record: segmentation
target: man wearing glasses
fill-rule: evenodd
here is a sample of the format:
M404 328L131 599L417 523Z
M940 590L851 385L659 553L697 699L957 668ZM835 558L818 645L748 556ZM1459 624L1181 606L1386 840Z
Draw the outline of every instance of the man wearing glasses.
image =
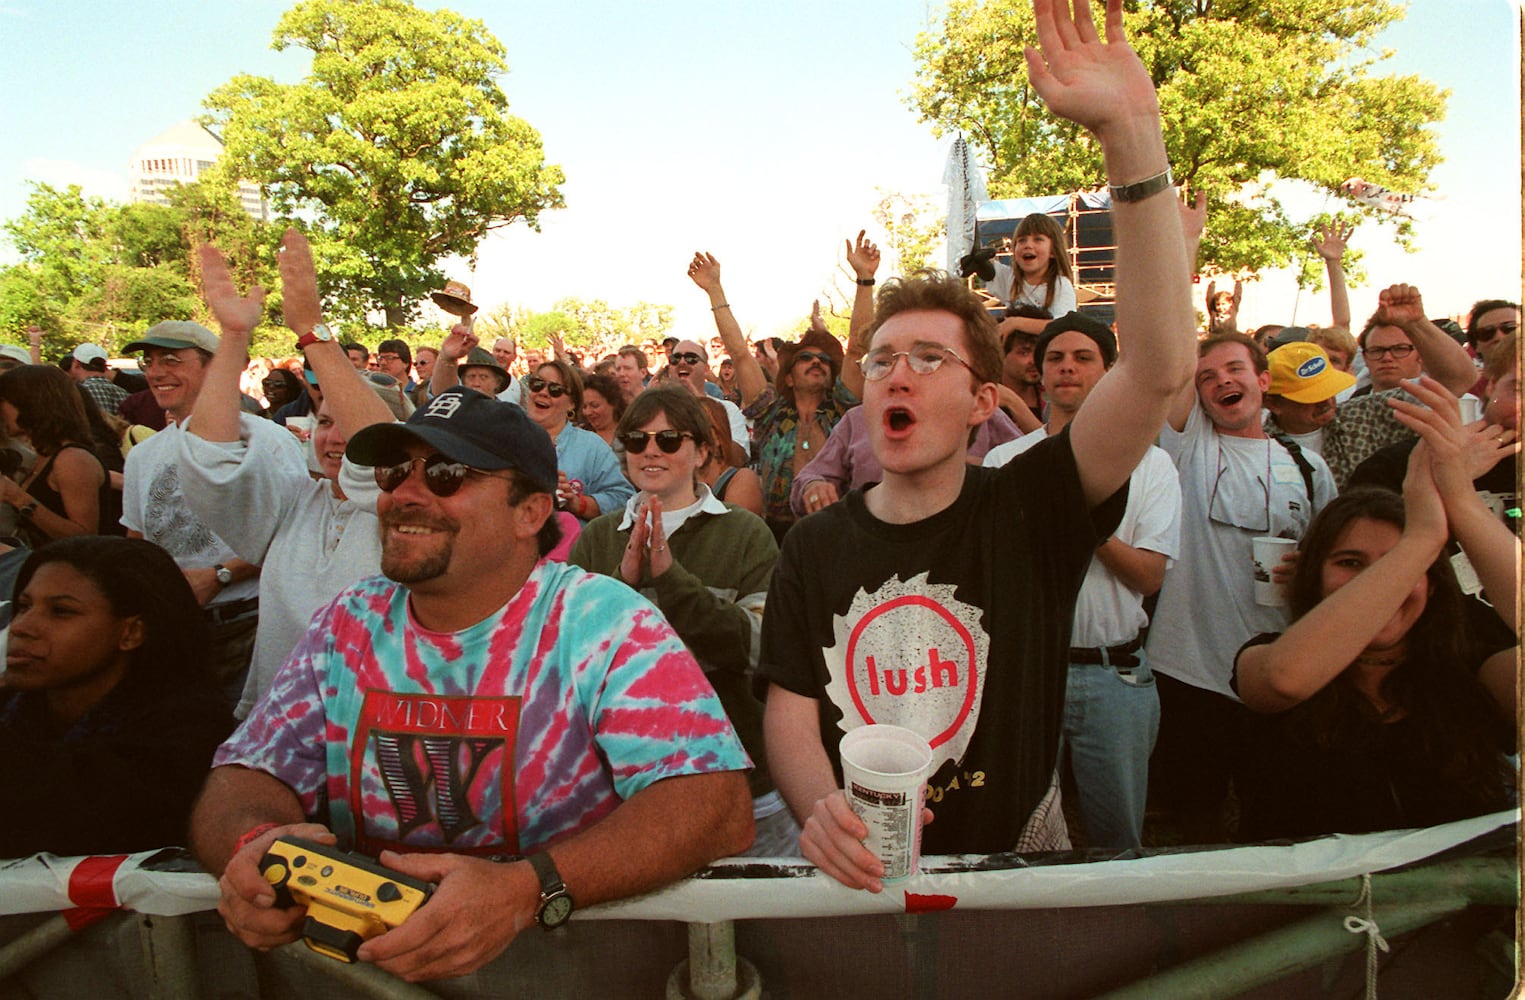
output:
M1466 350L1426 317L1420 292L1414 286L1399 283L1380 292L1378 309L1368 320L1357 342L1371 377L1370 393L1356 395L1337 406L1333 419L1324 428L1321 452L1339 489L1343 490L1356 467L1381 448L1416 436L1396 420L1387 400L1396 396L1414 401L1403 392L1402 380L1417 378L1421 372L1427 373L1455 395L1462 395L1477 381L1477 372Z
M1035 5L1042 56L1028 50L1029 76L1051 110L1084 126L1099 138L1112 188L1118 251L1117 323L1125 350L1065 429L997 470L967 464L969 433L995 411L1003 361L992 317L956 277L893 279L880 291L862 364L865 423L884 478L803 520L786 536L764 616L760 672L768 683L765 730L770 769L803 830L803 855L845 886L881 892L884 867L861 843L868 830L840 790L838 745L843 733L869 723L890 723L914 729L933 747L928 804L937 818L922 834L926 853L1040 851L1070 846L1057 793L1056 765L1075 598L1094 551L1120 523L1130 475L1149 447L1180 388L1189 384L1193 344L1189 273L1152 84L1144 67L1123 40L1121 4L1109 4L1105 46L1084 2L1072 20L1067 5Z
M692 340L680 340L674 344L670 357L669 372L671 377L701 398L707 395L718 400L726 411L731 437L749 460L751 456L750 437L745 419L739 407L724 398L716 384L709 379L708 354L704 347Z
M165 549L181 568L203 608L213 643L214 658L208 668L233 708L241 696L253 650L258 619L259 567L237 557L233 549L205 526L188 505L180 484L178 461L183 424L192 412L219 341L215 334L199 324L187 321L164 321L150 328L140 339L126 346L125 352L141 351L140 367L148 381L151 393L168 418L166 428L132 448L124 467L122 523L131 537L143 537ZM254 432L274 458L300 476L306 473L306 462L294 436L273 422L260 420Z
M655 889L752 842L745 754L700 668L656 609L619 582L542 558L560 540L553 514L558 465L551 439L517 406L459 387L441 393L403 424L372 424L349 441L343 483L356 498L369 486L381 524L381 576L362 581L323 608L259 705L221 751L193 821L193 848L209 870L223 872L221 914L245 944L265 948L296 938L304 913L278 907L257 866L264 850L280 835L315 837L375 855L391 868L439 884L431 900L399 927L364 944L358 956L410 981L462 975L490 961L532 922L559 926L570 909ZM487 857L531 855L502 864Z

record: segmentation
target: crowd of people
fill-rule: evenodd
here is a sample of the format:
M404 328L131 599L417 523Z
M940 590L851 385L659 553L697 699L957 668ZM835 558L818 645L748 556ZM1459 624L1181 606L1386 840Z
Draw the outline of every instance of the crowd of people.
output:
M878 247L862 231L844 247L857 290L845 345L815 316L796 341L748 344L712 253L696 252L686 270L714 314L714 338L619 346L597 359L477 340L468 287L445 291L462 318L438 344L349 344L325 323L307 242L288 231L280 255L283 308L300 360L248 359L264 291L237 288L216 248L201 248L204 298L220 332L186 321L159 322L130 343L145 384L110 370L99 346L83 344L55 367L24 348L0 348L7 543L0 570L14 594L0 704L0 741L23 766L6 769L0 853L132 851L184 838L221 884L224 920L251 947L293 940L302 910L280 907L256 865L276 837L298 835L364 852L439 887L428 905L359 955L413 981L466 974L486 963L532 922L555 927L570 909L655 889L722 855L802 856L847 887L880 892L884 870L841 789L840 738L857 726L887 722L916 730L931 746L929 853L1138 849L1156 843L1216 843L1431 825L1514 803L1518 569L1519 306L1503 299L1477 303L1459 339L1427 317L1418 289L1394 283L1354 337L1340 264L1349 229L1325 228L1315 245L1331 273L1331 324L1239 331L1239 293L1213 292L1199 330L1190 277L1207 211L1175 197L1152 85L1109 5L1104 45L1090 16L1040 4L1030 79L1051 110L1091 131L1106 159L1118 260L1113 322L1079 311L1063 230L1045 215L1022 220L1006 255L972 257L983 283L932 272L880 280ZM1255 541L1292 540L1281 565L1256 566Z

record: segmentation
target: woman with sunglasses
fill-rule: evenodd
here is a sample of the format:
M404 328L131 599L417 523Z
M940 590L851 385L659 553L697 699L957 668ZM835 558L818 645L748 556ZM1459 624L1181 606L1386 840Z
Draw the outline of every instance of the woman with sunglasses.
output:
M311 614L345 588L380 569L379 525L374 509L349 499L338 480L347 437L369 424L403 418L384 400L402 401L398 386L376 386L352 366L337 340L314 340L303 350L324 391L311 441L323 478L313 479L301 449L290 434L240 412L237 378L252 330L260 318L262 293L257 287L241 298L219 252L209 245L202 250L205 297L222 329L221 343L208 368L180 446L180 482L187 501L200 520L244 559L261 566L259 608L252 662L235 714L244 718L306 630ZM288 231L280 257L286 324L303 334L317 326L321 315L310 254L304 239Z
M1294 621L1282 634L1256 637L1239 652L1234 669L1235 690L1255 713L1239 781L1241 838L1254 840L1429 826L1510 807L1514 777L1504 760L1516 745L1517 539L1476 495L1468 466L1474 431L1461 425L1456 401L1428 377L1407 387L1423 403L1393 402L1399 420L1423 438L1410 458L1402 497L1381 488L1357 487L1328 503L1305 536L1288 593ZM1502 624L1470 621L1444 545L1454 535Z
M571 418L582 405L583 387L580 375L570 364L560 360L548 360L539 365L524 381L525 408L531 419L549 434L557 451L560 481L557 493L557 506L585 522L622 506L635 491L621 472L613 451L599 435L571 424Z
M799 830L768 775L762 743L762 705L752 693L750 682L767 588L779 550L762 518L734 505L717 500L698 476L715 447L715 432L699 401L685 387L670 385L645 390L629 404L616 436L630 478L640 491L619 509L589 523L572 547L569 561L592 572L619 578L654 602L700 663L756 767L750 776L757 836L748 856L797 856Z
M191 809L217 747L232 729L232 719L218 703L206 670L210 651L200 607L174 560L160 547L139 539L84 536L57 541L32 552L18 572L4 673L0 675L0 801L0 857L13 858L41 851L77 855L143 851L183 843Z
M266 402L265 416L273 418L276 411L300 398L305 392L301 379L290 370L282 366L276 366L262 379L261 386Z

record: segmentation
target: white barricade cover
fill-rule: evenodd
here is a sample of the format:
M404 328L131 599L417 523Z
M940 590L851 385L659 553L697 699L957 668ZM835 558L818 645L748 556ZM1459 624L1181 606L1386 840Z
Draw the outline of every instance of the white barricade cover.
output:
M938 911L952 909L1029 909L1126 905L1203 898L1329 882L1415 863L1519 821L1518 809L1425 829L1358 835L1337 835L1289 845L1230 846L1128 859L991 868L992 863L1024 864L1018 856L924 856L921 873L875 894L847 889L800 859L725 859L698 875L649 895L577 911L578 919L633 919L690 922ZM114 857L65 858L44 854L0 863L0 914L57 911L80 906L115 906L155 915L176 915L215 908L220 896L216 880L199 870L185 853L173 849Z

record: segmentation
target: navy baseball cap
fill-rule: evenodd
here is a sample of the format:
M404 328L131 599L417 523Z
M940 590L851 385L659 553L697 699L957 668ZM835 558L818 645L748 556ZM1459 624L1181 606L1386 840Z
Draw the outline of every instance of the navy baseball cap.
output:
M520 406L491 398L471 389L457 387L444 392L413 413L406 423L374 424L354 435L346 449L346 457L353 463L366 466L382 465L399 460L409 444L421 441L455 461L486 471L512 469L522 474L545 492L554 492L558 482L556 450L547 432L529 418Z

